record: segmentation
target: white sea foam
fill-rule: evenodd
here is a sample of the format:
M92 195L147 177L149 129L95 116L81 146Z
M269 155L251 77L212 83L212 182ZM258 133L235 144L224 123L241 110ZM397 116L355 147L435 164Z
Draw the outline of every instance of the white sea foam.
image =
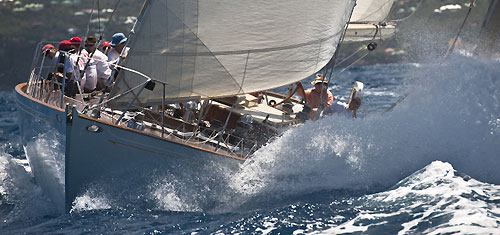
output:
M185 184L176 180L171 180L163 179L163 180L151 186L151 191L152 189L151 196L156 202L158 209L168 211L198 212L201 212L202 210L197 204L199 192L193 192L194 194L188 193L192 190L187 189L190 185Z
M5 223L27 218L50 214L55 212L49 199L44 196L40 187L36 185L31 174L25 170L24 166L13 160L11 155L4 153L0 153L0 199L2 200L1 205L8 204L12 205L12 209L7 216L7 214L1 214L5 219ZM2 209L2 213L6 213L8 212Z
M76 197L74 201L73 200L72 208L70 212L77 212L81 211L98 210L109 209L111 208L111 204L109 200L105 195L101 194L97 194L97 196L94 192L90 191L87 191L87 192L80 196Z
M364 95L381 96L387 96L398 97L401 95L391 91L378 91L374 90L376 91L364 91L363 93Z
M64 139L57 131L54 130L41 133L36 137L35 137L33 141L28 143L27 147L28 157L30 153L37 154L39 159L42 159L38 163L43 170L50 172L50 180L56 180L58 185L64 185L65 165L65 155L64 146L62 146L61 139Z
M364 208L356 217L342 224L321 232L323 234L339 234L353 232L369 232L371 228L397 222L399 217L410 218L409 221L401 224L402 228L397 234L413 234L417 233L428 234L442 234L459 232L465 234L496 234L500 228L500 220L498 216L500 209L495 201L500 200L500 186L480 182L458 174L449 163L436 161L401 181L392 190L371 195L365 196L366 204L368 208ZM385 212L383 207L388 207L392 206L390 212Z

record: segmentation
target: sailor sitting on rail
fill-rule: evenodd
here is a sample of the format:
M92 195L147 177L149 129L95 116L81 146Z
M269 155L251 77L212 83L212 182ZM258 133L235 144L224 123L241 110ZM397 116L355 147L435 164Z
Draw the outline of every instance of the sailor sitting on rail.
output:
M79 81L80 83L81 92L84 92L84 88L86 83L87 77L87 73L86 72L82 75L84 68L85 70L85 65L86 65L89 58L89 54L87 50L85 50L81 45L83 40L79 37L73 37L70 39L72 51L69 51L73 54L70 57L70 58L74 66L74 70L76 71L74 79L75 81Z
M62 56L60 59L60 54L59 50L64 51L66 51L70 49L70 43L68 40L64 40L59 43L58 49L57 49L51 44L47 44L43 46L42 50L42 54L46 57L52 60L51 64L57 67L56 71L54 72L59 73L62 78L62 72L63 74L65 69L66 70L66 77L70 77L72 73L72 67L68 60L65 66L64 65L64 61ZM48 75L52 77L52 74ZM63 68L64 66L65 68L64 70Z
M62 84L63 80L63 76L65 75L67 81L73 80L74 76L78 77L80 72L76 68L76 56L71 59L69 52L73 50L71 44L70 40L62 40L58 46L58 50L55 49L53 45L49 44L46 45L41 49L45 56L53 60L52 63L55 67L54 73L50 73L48 79L56 81ZM74 82L66 83L65 91L72 97L76 94L75 90L77 86ZM71 87L70 89L67 87Z
M59 43L57 53L55 53L53 63L56 65L57 69L57 75L61 77L64 73L66 74L66 78L71 78L73 74L74 70L74 66L68 55L63 52L68 52L73 49L71 47L71 42L68 40L64 40Z
M111 50L110 41L105 41L102 43L101 50L107 57L109 50Z

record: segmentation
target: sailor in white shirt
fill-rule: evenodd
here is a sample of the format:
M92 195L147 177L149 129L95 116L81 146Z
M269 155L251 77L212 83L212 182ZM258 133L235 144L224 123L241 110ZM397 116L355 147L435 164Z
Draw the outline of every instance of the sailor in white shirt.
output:
M86 72L81 78L81 74L85 68L85 64L86 65L89 58L89 53L84 49L80 47L81 43L82 43L82 39L78 37L74 37L70 39L72 49L73 47L73 53L70 57L70 59L72 63L75 67L74 68L74 77L75 81L79 81L80 82L80 86L81 92L84 92L84 89L86 81ZM81 51L78 50L81 48Z
M95 49L96 44L97 40L95 36L88 36L85 42L85 49L90 52L95 51L92 57L88 67L86 71L86 75L85 92L92 92L97 88L97 84L105 84L107 80L111 74L111 69L110 69L107 61L107 57L104 53L99 50ZM99 87L100 89L104 88Z

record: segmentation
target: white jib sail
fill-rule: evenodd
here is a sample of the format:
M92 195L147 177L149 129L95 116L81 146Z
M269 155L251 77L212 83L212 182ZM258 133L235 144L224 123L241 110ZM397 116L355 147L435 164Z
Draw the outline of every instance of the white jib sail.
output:
M326 65L333 55L354 4L354 0L270 0L152 0L145 10L143 19L138 26L135 37L129 45L131 48L123 66L140 72L155 80L167 83L165 94L167 101L176 101L210 97L219 97L254 92L278 87L298 81L314 73ZM143 76L122 70L110 94L110 98L127 91L148 80ZM134 104L143 106L161 103L163 95L162 84L158 83L153 91L144 90ZM110 102L110 106L122 106L131 101L139 89Z
M380 22L384 21L386 17L387 17L394 2L394 0L357 0L350 22Z

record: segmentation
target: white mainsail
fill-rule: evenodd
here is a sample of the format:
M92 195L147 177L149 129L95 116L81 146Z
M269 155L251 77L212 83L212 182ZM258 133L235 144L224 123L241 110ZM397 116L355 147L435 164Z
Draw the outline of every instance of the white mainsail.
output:
M278 87L298 81L316 72L329 62L335 51L344 28L354 5L354 0L277 0L271 1L255 0L151 0L144 12L143 19L138 26L136 35L129 45L131 48L123 66L129 68L148 76L155 80L167 83L165 96L168 101L176 101L200 98L228 96L253 92ZM112 97L125 92L145 82L147 78L136 73L122 70L109 96ZM141 106L161 103L163 96L163 89L159 83L153 91L143 90L134 104ZM138 89L110 102L111 106L122 106L130 102L137 93Z

